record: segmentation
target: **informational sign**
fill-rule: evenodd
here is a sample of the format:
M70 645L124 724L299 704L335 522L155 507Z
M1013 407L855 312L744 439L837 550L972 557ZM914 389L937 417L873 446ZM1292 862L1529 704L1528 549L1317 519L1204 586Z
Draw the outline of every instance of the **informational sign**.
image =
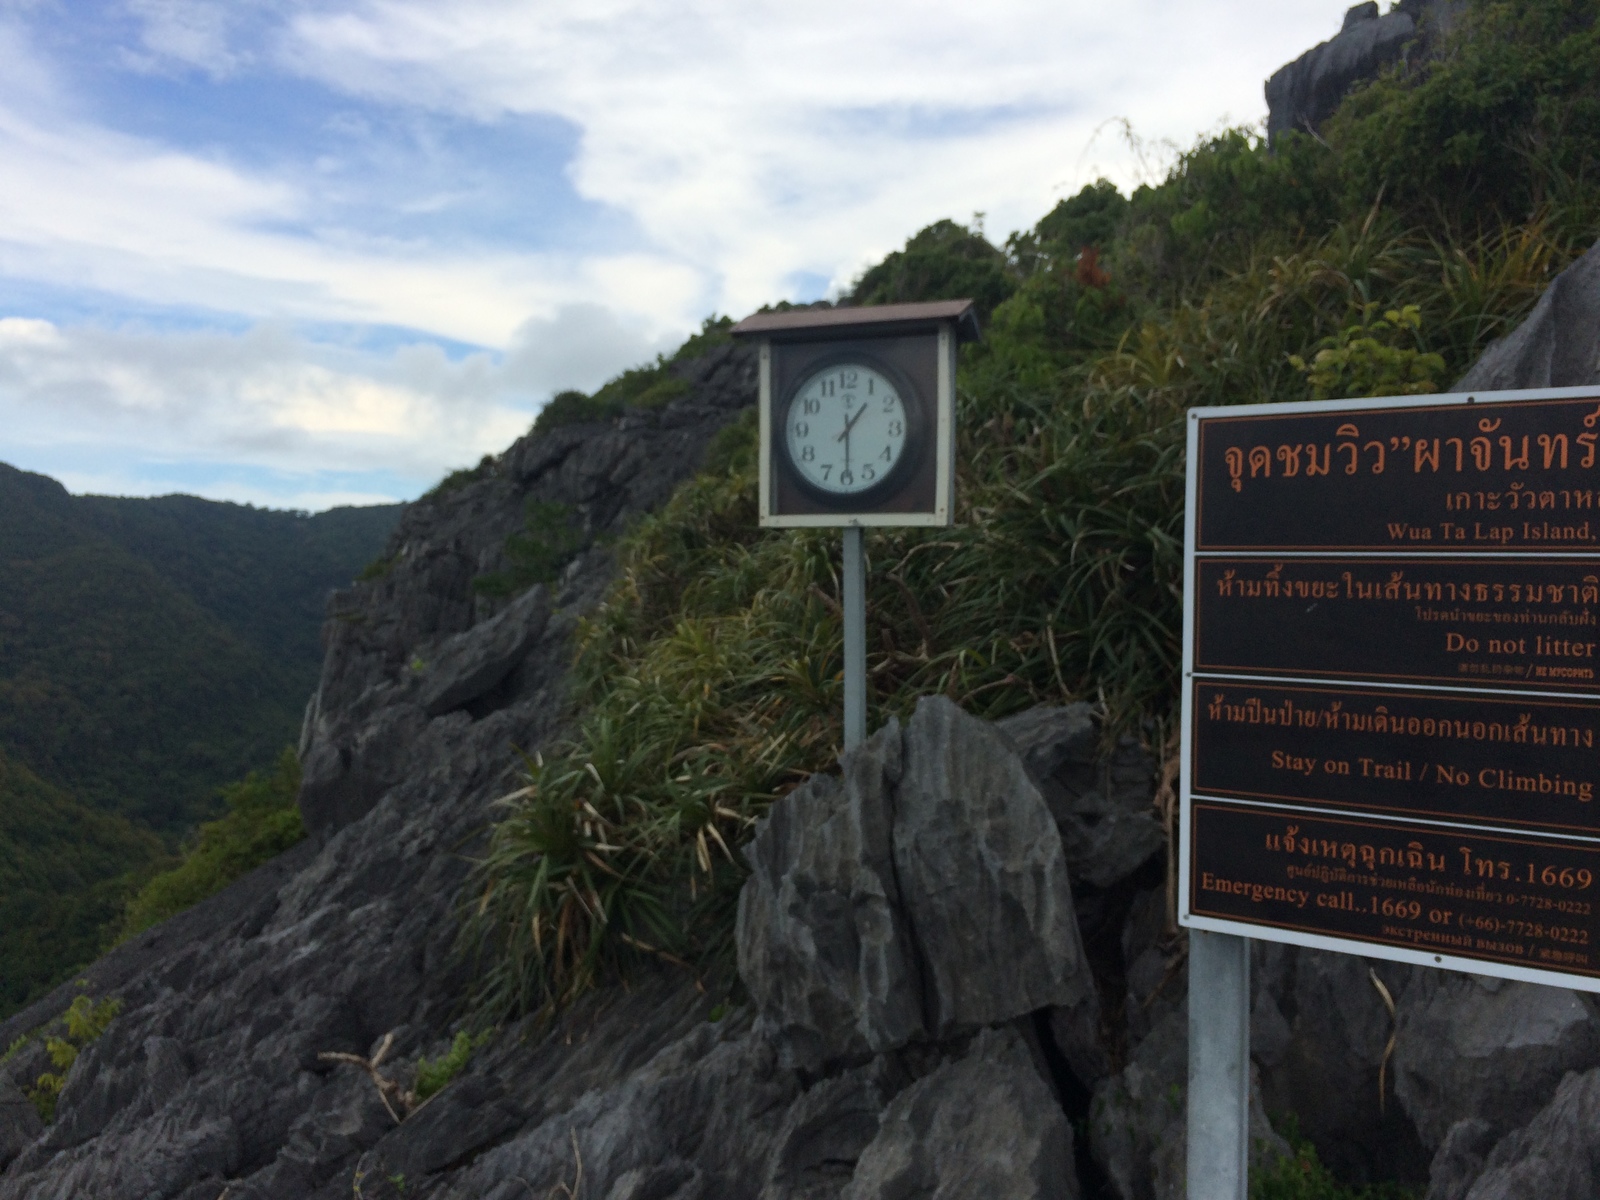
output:
M1191 927L1600 991L1600 465L1600 388L1198 409L1189 414L1179 920Z

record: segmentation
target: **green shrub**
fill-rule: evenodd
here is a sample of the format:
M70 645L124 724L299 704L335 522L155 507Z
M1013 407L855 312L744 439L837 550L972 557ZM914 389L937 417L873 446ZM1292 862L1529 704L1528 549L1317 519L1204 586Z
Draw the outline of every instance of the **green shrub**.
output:
M230 810L220 819L202 824L186 847L177 866L152 878L129 902L114 939L120 942L190 907L302 840L305 834L297 804L301 765L292 747L285 747L271 774L251 772L245 780L225 786L220 793Z
M487 1030L474 1038L464 1030L456 1033L449 1051L437 1060L418 1059L414 1088L415 1098L419 1103L428 1099L440 1091L463 1070L473 1054L493 1035Z
M1422 320L1418 305L1388 310L1381 319L1372 319L1377 302L1363 304L1360 322L1322 340L1311 363L1297 355L1290 355L1291 365L1307 375L1315 399L1434 393L1446 365L1442 355L1417 349Z
M397 560L394 555L385 555L371 561L356 576L357 581L368 582L386 577L392 570Z
M1299 1134L1297 1124L1291 1119L1286 1124L1286 1136L1291 1146L1291 1154L1280 1159L1268 1169L1253 1171L1249 1189L1250 1200L1418 1200L1412 1190L1396 1183L1385 1182L1360 1186L1343 1185L1321 1164L1313 1145Z
M82 1049L101 1035L120 1012L122 1005L119 999L108 999L93 1003L87 994L79 994L63 1015L60 1034L46 1034L46 1049L57 1072L41 1074L27 1094L46 1123L54 1121L57 1102L69 1071ZM14 1044L13 1051L21 1047Z
M476 467L457 469L448 474L418 499L423 500L437 498L458 490L472 483L488 477L493 471L496 461L494 455L485 455Z
M473 589L480 594L498 598L515 596L535 584L553 582L564 565L582 545L581 532L573 525L571 509L559 503L543 502L530 497L526 504L523 529L509 536L505 546L506 567L501 570L480 575L473 580Z
M852 304L867 305L967 298L974 299L981 320L988 316L1016 287L1004 253L989 243L981 234L945 219L925 228L910 239L904 249L892 253L857 279L850 296Z
M1443 221L1463 230L1529 221L1553 205L1573 233L1591 237L1600 202L1600 36L1593 0L1478 0L1459 15L1444 52L1422 62L1401 65L1348 100L1325 134L1337 152L1347 203L1368 205L1380 192L1415 220Z

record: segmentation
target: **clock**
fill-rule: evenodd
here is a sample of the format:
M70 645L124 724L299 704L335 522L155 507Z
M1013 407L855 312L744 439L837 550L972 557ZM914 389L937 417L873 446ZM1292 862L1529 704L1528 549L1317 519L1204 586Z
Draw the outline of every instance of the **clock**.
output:
M925 408L907 379L888 362L860 353L846 353L815 363L793 383L775 410L783 422L775 447L781 468L802 492L824 507L854 509L896 492L919 463L925 440Z
M858 307L821 304L756 313L732 327L734 339L751 339L757 351L759 486L759 519L763 527L949 526L954 520L955 452L955 389L958 343L978 338L975 308L970 299Z

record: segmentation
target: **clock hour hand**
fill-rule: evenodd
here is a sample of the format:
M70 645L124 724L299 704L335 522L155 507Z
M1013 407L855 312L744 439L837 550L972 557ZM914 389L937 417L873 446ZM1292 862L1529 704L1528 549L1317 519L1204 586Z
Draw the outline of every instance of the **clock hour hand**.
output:
M847 418L844 429L836 439L839 441L847 441L847 438L854 425L865 412L867 406L865 404L852 416Z

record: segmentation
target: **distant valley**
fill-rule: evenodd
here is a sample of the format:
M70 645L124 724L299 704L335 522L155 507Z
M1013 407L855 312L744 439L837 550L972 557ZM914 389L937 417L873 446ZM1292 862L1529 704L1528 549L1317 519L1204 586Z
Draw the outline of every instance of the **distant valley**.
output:
M312 516L179 496L139 499L71 495L55 480L0 464L0 1016L98 949L99 928L118 913L130 876L176 845L196 823L216 814L218 787L271 764L284 745L293 741L322 664L319 633L326 596L378 557L403 505L335 509Z

